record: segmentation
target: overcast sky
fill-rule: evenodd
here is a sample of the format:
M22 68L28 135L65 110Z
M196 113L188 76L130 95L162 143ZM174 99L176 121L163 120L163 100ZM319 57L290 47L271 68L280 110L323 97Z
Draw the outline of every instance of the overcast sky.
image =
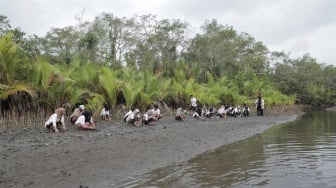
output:
M158 19L167 18L179 19L187 22L192 25L192 30L197 32L202 24L207 20L216 19L220 24L232 26L239 33L244 32L248 33L258 41L262 42L267 46L269 50L283 51L292 55L292 57L298 57L308 53L320 63L331 64L336 65L336 0L0 0L0 14L8 17L10 24L14 27L18 27L27 34L35 34L42 36L53 27L59 28L71 25L74 26L79 24L75 17L79 15L84 11L84 20L91 21L97 16L104 12L113 14L114 16L130 18L135 15L140 15L151 14L156 15Z

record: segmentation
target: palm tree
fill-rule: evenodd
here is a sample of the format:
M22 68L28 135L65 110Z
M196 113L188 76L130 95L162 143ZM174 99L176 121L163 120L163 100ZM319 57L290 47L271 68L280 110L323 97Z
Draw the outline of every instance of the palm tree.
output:
M119 92L122 85L122 81L118 78L120 73L120 71L118 70L113 71L113 70L107 67L101 67L99 73L98 80L99 78L99 84L102 88L103 89L102 94L103 92L107 99L105 100L111 103L111 105L116 105L117 101L117 96Z
M20 59L19 55L19 51L17 46L15 42L13 42L11 33L8 33L0 38L0 101L8 100L9 97L12 97L11 104L12 107L16 107L21 106L17 109L21 109L24 108L22 103L17 100L23 100L18 96L27 95L33 99L36 95L35 90L31 89L30 85L25 78L26 68L29 62L25 63ZM24 103L28 101L22 102Z

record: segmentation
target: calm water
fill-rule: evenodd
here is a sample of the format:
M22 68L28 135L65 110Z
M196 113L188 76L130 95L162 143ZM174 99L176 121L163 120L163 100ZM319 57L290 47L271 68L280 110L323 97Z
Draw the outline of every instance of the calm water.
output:
M198 157L185 163L171 166L156 170L120 185L122 187L216 187L261 187L282 188L286 187L321 188L336 187L336 112L321 111L308 113L296 121L278 126L273 127L262 134L255 136L243 141L220 148L212 153L205 154Z

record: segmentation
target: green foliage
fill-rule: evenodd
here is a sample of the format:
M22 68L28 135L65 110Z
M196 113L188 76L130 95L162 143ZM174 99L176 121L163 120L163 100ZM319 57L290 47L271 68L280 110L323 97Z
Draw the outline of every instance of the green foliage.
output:
M96 93L92 93L86 98L87 100L86 108L92 111L93 116L96 118L98 118L100 112L104 104L105 100L104 96Z
M119 91L122 86L122 82L118 79L119 71L114 71L107 67L102 67L100 68L99 79L98 77L100 86L103 88L102 94L103 93L105 93L106 98L106 102L107 102L113 105L117 103L117 96Z

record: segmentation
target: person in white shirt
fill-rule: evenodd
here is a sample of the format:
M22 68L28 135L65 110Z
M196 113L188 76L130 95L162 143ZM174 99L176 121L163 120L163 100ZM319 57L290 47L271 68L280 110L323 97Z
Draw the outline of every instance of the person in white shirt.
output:
M226 118L227 116L227 111L224 105L223 105L218 109L216 117L219 118Z
M92 117L92 112L89 110L84 110L83 112L78 118L75 123L75 125L78 129L87 130L96 130L96 127Z
M155 120L158 120L164 117L163 116L161 113L160 109L159 109L157 104L154 104L153 113L154 111L154 116Z
M109 120L110 114L109 107L106 105L105 104L100 114L102 120Z
M191 109L191 110L195 111L197 108L197 99L192 95L190 95Z
M183 107L179 107L176 112L175 116L175 120L180 121L182 121L186 118L185 113L185 111L181 108Z
M200 120L204 120L205 119L201 116L202 110L200 107L197 107L195 111L194 109L194 112L192 116L192 117Z
M79 105L73 112L70 117L70 121L73 125L75 123L77 119L82 113L85 109L84 105Z
M150 109L152 108L148 109L147 111L143 116L143 123L147 125L154 125L154 121L155 121L157 120L154 114L155 114L154 109Z
M243 107L242 117L248 117L249 115L250 109L249 108L245 103Z
M132 114L135 109L133 108L131 108L130 111L129 111L124 115L123 119L126 124L128 122L126 120L129 115Z
M45 127L49 129L51 129L55 132L58 133L60 129L64 131L66 130L65 122L64 121L64 117L66 112L64 108L57 108L54 112L45 123Z
M135 126L138 127L141 125L141 118L139 117L139 113L140 113L139 109L136 109L130 113L126 118L125 120L126 122Z

